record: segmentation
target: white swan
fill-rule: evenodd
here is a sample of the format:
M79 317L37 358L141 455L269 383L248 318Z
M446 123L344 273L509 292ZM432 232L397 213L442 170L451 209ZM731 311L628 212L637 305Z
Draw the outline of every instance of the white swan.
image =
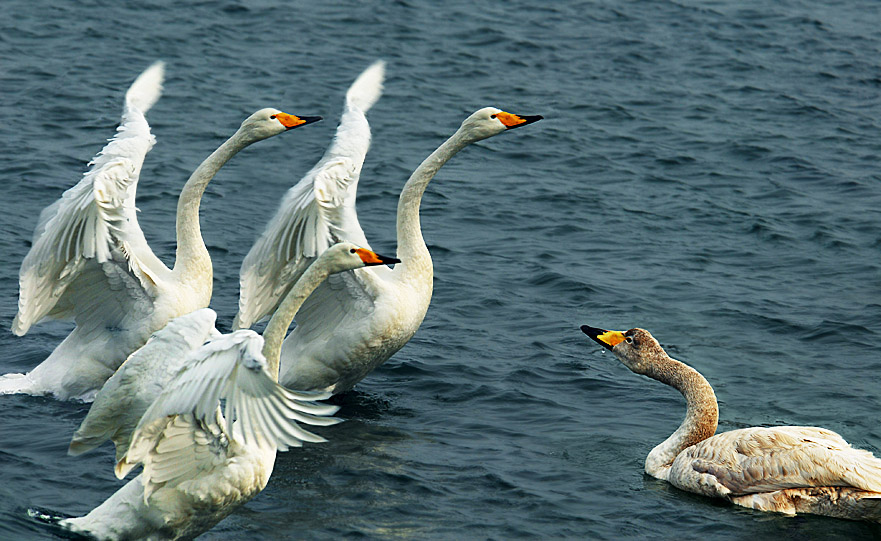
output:
M669 357L649 332L638 328L624 332L604 330L586 326L581 327L584 333L611 351L632 371L660 381L681 391L687 402L686 418L673 434L649 453L645 463L645 472L684 490L708 496L719 497L748 508L789 514L810 513L850 519L881 521L881 461L868 451L852 448L839 434L823 428L800 426L757 427L735 430L715 435L718 418L718 405L712 388L705 378L691 367Z
M326 440L300 428L295 421L318 425L335 424L339 419L320 417L333 414L338 408L304 401L328 398L329 394L291 392L277 384L280 350L285 333L302 303L329 274L370 265L398 262L344 242L327 249L302 275L273 316L262 337L251 330L240 330L215 338L186 356L187 346L177 349L187 360L140 419L129 446L116 468L117 477L123 477L140 462L144 471L85 517L61 520L60 526L101 539L175 539L196 537L260 492L265 487L272 472L277 449L301 445L301 441L320 442ZM220 401L225 400L225 409L221 412Z
M52 394L59 398L89 399L127 356L143 344L154 330L161 329L171 318L208 306L212 290L212 265L199 228L199 204L207 184L231 157L252 143L314 121L321 117L297 117L272 109L261 109L245 120L239 129L195 170L181 191L177 207L176 230L178 243L174 268L169 270L151 251L138 224L134 200L141 166L154 141L143 113L159 98L164 65L157 63L142 74L127 92L122 119L116 135L97 156L83 179L40 215L32 247L21 265L19 307L11 329L18 335L24 335L33 324L45 318L72 319L77 326L46 360L26 375L8 374L0 379L0 393Z
M365 269L333 276L317 290L301 310L303 319L286 340L282 353L281 383L293 388L313 390L326 389L335 394L348 390L407 343L422 322L431 298L433 283L432 262L420 230L419 207L425 189L438 170L454 155L469 144L538 120L542 116L518 116L488 106L475 112L464 121L459 129L416 169L402 190L397 209L398 257L405 262L393 268ZM276 216L246 258L241 271L241 290L237 325L247 327L268 314L285 290L284 277L296 274L320 248L339 240L347 240L361 244L366 242L355 213L354 198L358 167L350 176L333 176L327 181L322 170L315 170L292 189ZM350 90L342 126L357 119L361 129L337 133L336 141L329 154L337 148L352 148L357 142L365 152L370 131L363 116L352 103Z

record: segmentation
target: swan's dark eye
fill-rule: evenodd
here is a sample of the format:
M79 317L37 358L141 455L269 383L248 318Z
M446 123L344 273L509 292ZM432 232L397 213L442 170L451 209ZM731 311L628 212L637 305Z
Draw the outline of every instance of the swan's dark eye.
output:
M497 115L496 114L492 114L491 117L492 119L496 119L497 117Z
M629 344L633 344L633 340L632 336L628 336L625 338L625 342L626 342Z
M270 119L276 119L277 117L277 115L274 115L274 114L270 116Z
M355 248L351 248L353 249L350 249L350 253L354 254L356 253L356 249Z

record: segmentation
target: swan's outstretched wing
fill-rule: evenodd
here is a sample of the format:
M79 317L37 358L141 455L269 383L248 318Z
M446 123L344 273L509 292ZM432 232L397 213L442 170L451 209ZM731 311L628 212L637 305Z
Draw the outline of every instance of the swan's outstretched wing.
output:
M683 451L675 461L671 470L671 477L690 476L695 480L703 479L719 485L719 495L732 496L801 487L848 486L881 493L881 460L867 451L853 448L837 433L818 427L782 426L749 428L719 434Z
M245 258L241 266L239 312L234 323L234 328L246 328L272 313L286 292L313 259L332 244L344 240L369 249L366 239L358 221L355 206L357 185L364 160L370 144L370 128L364 113L380 98L384 73L384 63L380 61L373 64L358 77L347 92L345 108L333 143L319 162L286 194L277 213Z
M339 408L311 402L331 396L326 393L304 393L292 392L277 384L268 374L265 359L261 352L263 338L251 330L239 330L212 340L193 353L185 366L144 414L136 429L127 453L116 465L116 475L121 478L138 463L144 463L145 494L164 483L192 478L224 456L231 440L245 445L260 442L285 450L291 446L300 446L303 441L321 442L325 439L299 428L296 421L314 425L332 425L341 420L330 417ZM225 416L220 414L220 401L225 400Z
M218 331L214 329L216 314L212 309L204 308L172 320L162 329L154 333L146 344L132 354L107 381L98 393L87 415L73 436L68 451L70 455L78 455L95 448L110 438L116 444L116 461L120 460L126 453L133 433L141 417L179 371L189 356Z
M132 284L139 284L141 291L129 291L131 284L116 289L96 288L95 294L110 297L125 305L139 302L145 296L154 297L156 284L169 271L150 250L138 225L134 201L139 174L145 156L155 142L143 113L159 99L165 66L159 61L141 74L127 91L122 119L115 136L92 161L90 169L79 183L65 192L60 199L45 209L39 217L31 249L21 265L19 309L12 326L13 333L24 335L32 325L45 317L72 318L80 324L99 314L78 306L68 295L68 289L89 266L115 263L116 268L106 271L112 275L122 271L130 275ZM106 276L103 281L113 281L113 276ZM96 274L89 281L101 278Z

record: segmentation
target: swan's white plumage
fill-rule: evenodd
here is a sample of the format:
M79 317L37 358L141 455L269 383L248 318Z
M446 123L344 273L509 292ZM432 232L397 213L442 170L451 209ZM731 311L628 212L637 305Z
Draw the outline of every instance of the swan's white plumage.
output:
M362 247L369 248L355 211L355 195L363 163L370 144L371 135L365 114L381 96L385 63L380 61L373 64L360 75L348 90L343 113L333 142L319 162L286 194L277 213L245 258L241 267L239 311L234 324L235 328L246 328L272 313L286 292L312 260L331 245L344 239Z
M326 440L299 427L295 421L316 425L336 424L337 419L322 416L332 415L338 407L315 404L309 401L326 398L329 394L292 392L278 385L266 371L266 360L261 352L264 338L251 330L240 330L213 339L190 355L183 370L176 376L142 416L134 432L129 450L116 467L117 476L122 478L138 463L144 464L143 481L146 488L145 499L159 486L169 482L193 478L202 470L215 466L222 455L210 451L214 448L228 446L231 438L245 446L268 446L282 450L301 445L303 441L322 442ZM225 404L224 415L217 410L222 400Z
M185 370L179 373L143 415L133 440L137 440L137 432L152 421L179 412L193 412L198 420L205 422L213 419L216 406L222 399L225 403L224 417L228 422L239 421L240 439L247 444L254 441L257 434L261 434L282 451L289 446L299 446L302 441L324 442L323 438L304 432L288 431L277 423L280 414L286 420L294 419L316 425L334 424L319 416L332 415L337 407L311 404L305 402L327 398L325 393L305 393L290 391L278 385L266 371L266 360L262 353L263 337L251 330L240 330L213 339L188 357ZM224 432L231 432L230 426L223 426ZM298 435L296 439L289 438L292 432Z
M283 337L302 303L329 274L399 260L386 258L347 243L338 243L321 254L302 275L275 312L262 337L250 330L239 330L227 335L216 335L206 344L191 349L178 372L169 378L167 372L128 369L132 377L159 378L158 382L143 381L133 386L151 391L161 387L161 392L141 416L125 455L117 462L116 473L121 478L139 463L144 466L141 474L84 517L61 521L61 526L99 538L124 539L147 537L189 538L207 530L241 504L258 494L265 486L272 471L277 450L300 445L302 441L320 442L324 439L301 428L297 422L314 425L331 425L339 421L330 417L338 408L311 402L331 395L327 393L294 392L277 385L279 358ZM179 328L213 321L213 312L205 308L199 315L184 316L168 324ZM155 335L153 348L162 349L167 328ZM143 362L140 352L128 360ZM128 404L135 410L140 403Z
M165 64L158 62L140 75L127 92L122 118L116 135L91 162L91 167L78 184L65 192L61 199L42 211L36 228L32 247L21 265L19 309L11 328L16 335L24 335L31 326L47 316L77 319L84 325L90 313L77 308L65 295L69 286L83 271L89 259L101 265L113 259L116 251L120 270L129 274L150 298L155 296L155 284L169 271L151 252L138 225L134 201L137 184L144 158L156 141L143 114L159 99ZM132 297L119 289L101 288L100 293L122 304L132 303Z
M339 419L324 416L333 414L337 407L312 403L330 394L291 392L278 385L268 371L262 352L263 338L249 330L239 330L213 339L189 355L184 366L142 416L126 453L116 466L116 473L121 479L138 464L143 464L143 472L86 516L61 521L61 526L102 539L165 538L189 538L205 531L264 488L271 474L277 449L300 445L302 441L320 441L324 439L300 428L297 422L319 425L334 425ZM225 401L225 416L221 410L221 400Z
M411 176L401 193L397 213L398 255L404 262L393 269L382 267L361 269L332 276L322 284L301 308L297 326L284 343L280 381L287 386L300 389L327 389L336 394L348 390L407 343L421 324L430 302L433 285L432 261L421 235L419 220L419 205L426 186L443 164L468 144L503 132L509 128L532 122L542 117L518 117L490 107L477 111L465 120L459 130L424 161ZM275 302L284 294L286 281L297 275L313 255L315 246L340 240L367 245L355 211L356 175L348 183L336 182L333 189L325 190L316 181L326 164L320 164L291 190L277 214L246 258L241 271L240 309L235 325L249 326L272 311ZM340 149L358 159L358 172L369 142L369 128L365 117L348 105L339 129L356 120L360 130L340 131L329 154L340 156ZM351 101L362 75L349 92L347 103Z
M59 398L90 399L123 361L171 319L209 305L213 285L213 268L199 225L199 206L205 188L222 166L239 151L257 141L320 119L316 117L298 118L270 108L259 110L242 122L241 127L195 170L181 190L176 215L177 251L174 269L169 269L152 253L138 225L134 200L141 165L154 140L139 105L149 107L158 99L164 67L157 63L138 78L127 93L122 122L116 136L93 161L92 167L81 181L41 214L32 248L21 265L19 311L12 326L15 334L24 334L31 325L46 317L74 320L76 327L49 357L28 374L10 374L0 377L0 394L11 393L51 394Z
M69 454L78 455L96 447L111 438L116 446L116 459L120 460L126 452L133 432L143 414L165 387L185 364L188 355L217 333L214 327L217 314L211 309L203 308L172 320L162 329L154 333L144 346L131 355L97 393L87 415L74 435L69 448Z

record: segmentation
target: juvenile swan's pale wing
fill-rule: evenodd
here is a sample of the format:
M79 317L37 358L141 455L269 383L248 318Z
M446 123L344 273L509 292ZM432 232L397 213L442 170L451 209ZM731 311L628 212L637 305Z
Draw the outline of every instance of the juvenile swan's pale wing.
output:
M96 447L112 438L116 446L116 459L120 460L127 451L131 437L141 417L179 371L189 356L202 345L215 331L216 314L212 309L204 308L174 319L162 329L154 333L144 346L133 353L104 385L98 393L87 415L73 436L68 451L70 455L79 455Z
M364 113L380 98L384 73L384 61L373 64L358 77L347 92L345 107L334 141L320 161L287 193L277 213L245 258L241 267L239 311L234 324L235 328L246 328L274 312L280 300L312 260L332 244L344 240L369 249L366 239L358 221L355 206L357 186L363 163L370 144L370 128Z
M262 443L284 450L291 446L300 446L302 441L320 442L325 440L300 428L295 421L316 425L329 425L337 423L339 419L328 417L337 411L336 407L314 403L310 400L326 398L329 394L291 392L276 384L266 371L262 337L250 330L240 330L217 338L204 345L190 357L187 364L143 415L133 436L128 452L116 465L116 475L121 478L138 463L144 463L145 495L164 483L177 482L192 478L218 461L233 440L241 444ZM219 413L220 399L226 402L226 418Z
M76 305L76 299L66 293L70 285L92 264L116 263L115 267L104 274L118 274L120 268L132 277L124 287L108 283L106 288L94 288L95 293L112 298L124 306L137 303L143 295L153 296L156 283L168 270L150 250L138 225L134 200L139 175L144 158L155 142L143 113L159 98L164 70L163 63L156 63L139 76L127 92L122 119L116 135L91 162L91 167L80 182L62 195L61 199L45 209L40 216L31 248L21 265L19 309L12 326L13 333L24 335L32 325L45 317L70 318L86 323L94 315L89 312L99 303L84 307ZM119 277L107 275L102 280L119 282ZM132 284L139 284L140 292L127 291ZM102 279L96 272L89 280Z
M747 428L718 434L682 452L675 460L671 472L671 482L674 477L686 478L710 474L732 496L773 491L790 488L825 486L848 486L874 492L881 492L881 461L867 451L853 448L837 433L822 428L797 426Z

